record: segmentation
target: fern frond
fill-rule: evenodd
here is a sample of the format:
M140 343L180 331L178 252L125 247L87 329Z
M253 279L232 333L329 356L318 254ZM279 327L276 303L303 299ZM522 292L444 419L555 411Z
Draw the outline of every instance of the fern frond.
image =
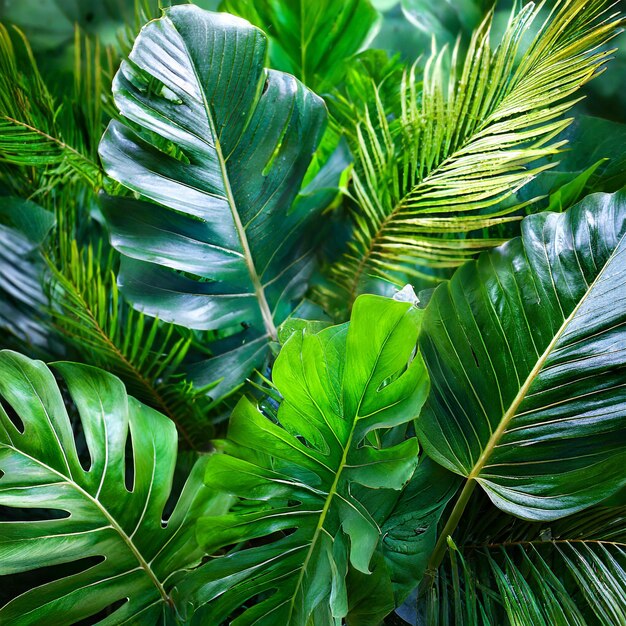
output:
M30 169L23 177L23 188L12 190L22 194L40 193L56 184L81 179L96 188L101 185L102 173L97 160L97 141L103 129L102 104L103 84L100 47L98 43L93 44L76 32L76 67L74 88L60 98L54 96L41 74L29 44L22 32L14 27L15 43L8 29L0 23L0 160L5 170L3 178L15 187L15 181L10 181L16 171L5 168L9 165Z
M626 598L623 592L626 582L626 507L599 507L549 525L526 522L509 517L510 523L482 542L452 548L449 558L440 572L440 578L422 605L428 625L446 624L452 614L465 626L508 624L519 626L585 626L589 624L611 625L626 623Z
M202 390L195 388L180 375L180 366L193 342L191 337L182 336L174 326L146 316L131 307L119 297L115 272L116 257L112 250L105 251L101 241L98 249L90 246L80 249L75 239L60 235L57 259L47 258L51 279L49 290L51 298L53 322L64 338L78 349L84 361L116 374L124 381L131 394L162 412L175 422L182 440L193 449L202 449L207 443L212 433Z
M432 52L420 78L416 66L405 73L401 90L401 111L387 109L376 85L373 90L374 102L363 109L354 129L355 170L350 195L356 207L353 212L354 234L343 257L329 269L330 278L342 291L341 297L352 303L368 274L397 284L413 278L433 280L432 271L455 267L482 249L501 243L499 239L470 236L502 223L519 219L521 206L506 206L506 199L549 166L536 163L542 158L558 153L565 143L556 138L572 121L562 117L576 102L576 90L598 74L611 53L603 47L618 31L621 19L607 10L605 0L566 0L559 2L525 51L521 52L522 40L544 6L530 3L512 17L497 49L489 47L493 13L489 14L472 37L464 63L459 63L459 44L450 52L446 47Z

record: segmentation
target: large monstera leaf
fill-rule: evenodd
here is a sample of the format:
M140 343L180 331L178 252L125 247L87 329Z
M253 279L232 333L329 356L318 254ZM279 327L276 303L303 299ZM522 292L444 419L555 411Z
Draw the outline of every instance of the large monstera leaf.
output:
M218 512L219 499L211 498L201 479L207 461L196 463L171 516L163 521L163 513L171 491L176 456L177 436L173 422L127 395L118 378L91 367L63 362L54 367L63 377L84 431L89 460L81 459L61 392L52 373L41 361L35 361L11 351L1 351L0 362L0 506L34 510L26 521L0 521L0 574L8 575L67 564L73 571L67 576L58 568L56 578L18 596L0 609L0 624L73 624L113 606L113 612L98 624L142 623L155 624L165 615L174 616L170 590L187 569L198 564L203 554L193 536L196 517ZM134 477L130 491L124 481L129 469ZM132 442L132 457L125 458L128 437Z
M209 12L187 5L168 9L163 18L150 22L138 35L128 61L122 64L113 85L115 103L127 122L113 121L101 141L100 152L107 174L142 198L116 197L105 199L104 210L110 227L112 244L123 254L120 280L125 296L144 312L193 329L228 329L229 340L216 350L226 353L222 363L196 367L193 373L207 383L219 375L229 378L213 395L224 395L264 361L269 340L276 338L276 327L292 312L292 303L303 296L312 264L307 238L316 209L306 202L291 208L324 127L325 109L323 102L292 76L265 68L267 41L263 33L239 17ZM233 329L243 332L233 338Z
M602 500L626 484L626 236L626 191L615 194L593 194L564 214L544 213L526 218L522 224L522 236L460 268L449 283L437 288L426 310L419 344L431 376L432 391L417 424L422 444L430 456L449 469L466 478L466 484L444 530L433 566L445 546L446 537L456 526L474 486L479 483L494 503L506 512L529 520L546 521L569 515Z
M307 329L294 333L284 346L274 366L273 378L282 399L275 423L244 397L234 410L223 452L210 458L205 480L210 487L238 496L238 502L227 516L206 518L199 523L199 539L209 552L263 537L263 541L214 560L197 571L195 586L189 578L177 590L190 606L199 607L191 624L219 624L241 605L248 607L234 623L262 625L340 624L351 608L346 578L380 575L390 593L366 607L370 620L354 623L375 624L394 606L389 578L383 578L384 566L376 549L382 533L375 519L379 508L387 508L390 493L394 500L417 466L417 439L405 437L407 423L416 416L428 393L428 380L421 356L413 354L423 312L411 304L367 295L356 301L350 323L313 333Z

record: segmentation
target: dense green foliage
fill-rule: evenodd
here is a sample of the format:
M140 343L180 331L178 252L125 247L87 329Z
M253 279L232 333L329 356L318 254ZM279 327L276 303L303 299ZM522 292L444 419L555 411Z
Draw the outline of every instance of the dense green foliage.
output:
M622 16L607 0L523 2L388 0L203 0L165 3L151 0L27 1L0 5L0 624L150 624L339 626L416 625L499 626L626 625L626 171Z

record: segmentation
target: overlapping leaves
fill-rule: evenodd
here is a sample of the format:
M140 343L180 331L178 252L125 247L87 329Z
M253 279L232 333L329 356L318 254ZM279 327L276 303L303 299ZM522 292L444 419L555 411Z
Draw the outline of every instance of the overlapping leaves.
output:
M264 30L272 39L270 57L273 67L291 73L318 93L323 93L335 84L343 73L345 60L360 50L372 35L378 19L378 13L372 6L369 0L318 0L314 2L303 2L299 0L225 0L220 5L221 9L245 18Z
M601 47L616 34L620 21L607 13L604 0L581 3L570 0L559 3L525 50L522 41L542 8L529 3L512 17L495 51L490 46L492 15L488 15L473 35L464 61L459 61L460 47L436 50L428 61L421 76L415 69L407 73L402 88L401 110L388 110L375 92L373 114L370 107L356 117L355 174L350 196L355 201L353 238L344 256L330 268L329 276L348 303L366 287L368 275L401 284L407 278L430 280L439 272L461 264L480 250L503 242L496 237L476 236L476 232L518 217L511 215L522 207L501 205L509 196L546 168L536 160L556 153L563 144L554 139L570 122L561 115L573 106L577 90L597 73L610 53Z
M44 321L47 302L42 285L44 269L44 263L38 252L38 248L44 240L54 223L54 216L34 203L18 198L5 196L0 198L0 332L4 334L1 347L19 347L23 349L39 349L44 354L48 352L50 337Z
M559 521L549 523L530 523L495 512L485 515L484 501L479 499L468 513L448 558L442 565L436 587L420 601L424 621L431 626L447 624L453 615L466 626L508 623L523 626L564 626L596 624L607 626L623 622L626 617L626 601L623 592L626 575L626 512L623 506L599 506Z
M195 607L208 603L196 612L193 623L219 623L239 607L258 599L237 618L237 624L308 624L311 619L320 624L339 624L349 611L346 575L350 572L367 574L382 533L374 518L388 505L385 494L393 493L392 505L397 498L397 491L411 478L417 463L416 438L405 439L406 424L417 414L429 388L421 357L413 353L422 314L414 305L366 295L357 301L349 325L336 326L314 333L306 330L294 333L284 346L274 366L273 378L282 399L275 424L247 399L241 399L231 418L227 442L223 442L223 453L210 458L205 480L211 487L238 496L239 502L228 515L202 519L198 537L209 551L272 536L274 540L231 552L198 570L195 589L186 582L179 590L185 600ZM372 623L391 609L388 596L384 608L370 606ZM371 488L368 497L361 490Z
M564 214L544 213L524 219L521 236L459 269L451 281L437 289L427 308L420 344L432 378L432 392L417 425L428 454L449 469L480 484L499 508L526 519L549 520L576 512L607 497L626 482L624 473L626 432L626 308L626 283L623 270L626 257L626 196L624 192L592 195Z

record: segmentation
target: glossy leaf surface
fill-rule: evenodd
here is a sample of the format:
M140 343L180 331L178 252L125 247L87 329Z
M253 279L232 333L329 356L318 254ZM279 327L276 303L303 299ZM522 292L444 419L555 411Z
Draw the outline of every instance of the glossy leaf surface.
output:
M374 32L378 19L378 13L372 6L369 0L320 0L305 2L298 0L223 0L221 9L245 18L264 30L271 38L270 58L274 67L292 74L320 94L332 86L342 74L344 61L360 50Z
M62 375L84 430L89 459L81 459L61 392L52 372L42 363L9 351L1 351L0 364L0 505L22 509L38 509L41 521L0 521L0 574L11 575L51 566L76 563L75 572L64 576L62 568L51 581L24 593L0 609L0 622L8 624L73 624L122 601L100 624L155 623L165 615L174 616L169 591L185 570L198 564L203 554L194 539L195 518L217 510L218 500L212 499L200 480L207 462L201 460L194 468L169 519L162 519L170 493L176 457L177 434L173 422L128 396L118 378L94 368L70 363L58 363L54 369ZM124 457L128 437L132 442L132 456ZM126 472L132 476L132 490L125 483Z
M432 378L432 391L418 424L421 441L429 454L444 466L481 484L497 507L526 519L547 520L568 515L600 501L625 484L626 396L626 196L623 191L613 195L596 193L563 214L543 213L524 219L521 236L459 269L450 282L437 288L428 306L419 343Z
M326 112L321 100L290 75L265 69L267 39L261 31L235 16L207 12L190 5L168 9L163 18L150 22L138 36L128 62L124 62L113 83L115 103L129 123L111 122L99 149L107 173L143 198L110 198L104 203L113 245L124 255L120 276L123 292L138 308L161 319L197 329L246 328L254 338L276 338L276 326L291 313L291 304L303 295L311 265L306 229L316 209L290 210L322 131ZM267 340L252 364L258 367L267 353Z
M345 578L349 569L368 574L382 532L376 522L377 507L386 506L385 492L401 489L414 472L417 462L417 439L404 439L405 426L419 411L429 388L421 357L413 355L422 312L412 305L374 296L364 296L357 301L350 323L315 332L296 331L283 347L274 367L273 379L283 398L274 424L246 399L240 401L231 419L228 439L223 445L224 453L211 457L205 479L211 488L225 491L239 498L239 502L227 516L202 519L198 536L208 551L290 530L274 541L230 553L198 570L195 590L186 583L179 590L193 606L205 604L191 623L220 623L236 608L263 593L262 599L239 616L236 624L307 624L313 615L317 624L338 624L349 610ZM355 495L360 487L382 490L380 497L367 499L367 506ZM383 607L370 607L372 613L389 611L390 598L384 598ZM391 431L401 435L393 444L385 444Z

